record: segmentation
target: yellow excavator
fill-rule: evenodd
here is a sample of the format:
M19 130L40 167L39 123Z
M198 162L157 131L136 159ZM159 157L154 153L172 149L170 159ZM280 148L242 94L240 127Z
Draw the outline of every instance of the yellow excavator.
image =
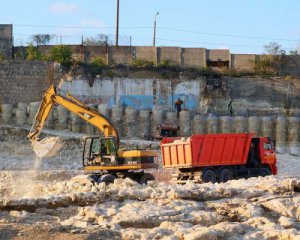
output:
M61 105L84 120L96 127L105 136L93 136L85 137L83 151L83 164L84 170L91 172L90 179L94 182L98 182L113 183L115 178L123 178L128 177L142 184L145 184L149 181L154 179L153 175L149 173L145 173L143 169L157 168L157 159L158 155L156 151L152 150L123 150L119 149L120 142L118 132L110 121L103 115L83 104L69 93L65 94L57 87L55 85L51 85L45 93L43 97L32 127L28 135L28 137L33 144L40 141L39 137L47 119L54 105Z

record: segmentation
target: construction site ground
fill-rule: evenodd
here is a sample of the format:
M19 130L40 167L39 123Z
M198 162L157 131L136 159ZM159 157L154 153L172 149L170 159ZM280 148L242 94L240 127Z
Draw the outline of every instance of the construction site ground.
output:
M40 159L36 158L26 137L28 130L11 126L1 125L0 131L0 239L157 239L300 239L300 158L286 154L278 154L278 176L261 177L248 179L234 180L224 183L214 184L210 183L202 184L196 184L189 182L185 185L179 185L168 183L170 172L160 169L151 171L159 181L151 182L147 186L143 186L129 179L117 179L114 184L80 185L69 180L74 176L84 173L82 169L82 147L81 142L82 134L75 134L68 132L46 132L47 134L60 135L63 141L63 147L57 156L47 159ZM129 148L136 146L143 148L150 145L159 151L159 143L134 139L122 141L122 147Z

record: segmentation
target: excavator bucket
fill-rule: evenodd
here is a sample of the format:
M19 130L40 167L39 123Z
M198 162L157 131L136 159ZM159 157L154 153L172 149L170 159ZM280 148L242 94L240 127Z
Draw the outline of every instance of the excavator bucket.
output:
M39 141L32 141L32 147L37 157L42 158L49 158L54 156L58 154L58 153L62 147L61 139L58 137L47 137Z

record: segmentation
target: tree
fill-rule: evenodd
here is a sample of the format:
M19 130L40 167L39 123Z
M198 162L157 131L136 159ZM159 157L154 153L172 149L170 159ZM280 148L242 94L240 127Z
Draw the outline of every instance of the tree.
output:
M297 47L295 49L291 50L290 50L289 54L292 55L296 56L294 55L300 55L300 43L298 43Z
M100 34L95 37L88 37L83 41L83 45L88 46L104 46L111 45L112 43L108 36L104 34Z
M36 35L32 35L31 39L32 43L33 43L37 46L41 45L45 45L49 43L54 37L54 35L46 34L34 34Z
M285 57L286 53L285 51L279 43L275 42L270 42L269 44L265 45L264 46L266 55L261 62L261 63L264 67L262 68L264 68L263 72L268 72L272 74L279 74L281 66L285 61Z
M279 43L275 42L270 42L269 44L265 45L264 46L266 53L267 54L273 56L284 55L285 53L285 52L282 48L282 47Z
M72 52L70 47L63 45L56 45L58 46L54 46L50 51L50 59L59 63L65 66L69 66L71 65L72 57Z
M294 50L290 50L289 54L292 55L296 56L300 55L300 51L297 49L292 49Z
M44 58L42 54L39 49L32 44L28 44L30 45L26 48L26 59L29 60L42 60Z

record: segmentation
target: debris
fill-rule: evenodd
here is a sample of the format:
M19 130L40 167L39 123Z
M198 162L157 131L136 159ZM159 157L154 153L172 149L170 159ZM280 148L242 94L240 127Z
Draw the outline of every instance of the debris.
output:
M61 141L59 137L47 137L39 141L32 142L32 147L36 155L40 158L49 158L54 156L57 155L57 154L62 147L62 145Z

